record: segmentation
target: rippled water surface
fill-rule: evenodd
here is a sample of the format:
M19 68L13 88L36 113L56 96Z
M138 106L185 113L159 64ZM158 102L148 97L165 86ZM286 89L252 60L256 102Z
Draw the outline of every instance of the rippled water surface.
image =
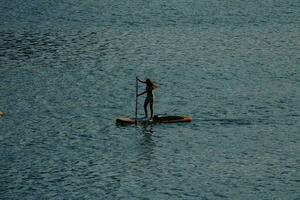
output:
M300 177L300 28L300 2L295 0L285 1L195 1L191 0L117 1L99 0L77 1L43 1L32 0L28 1L2 0L0 11L0 110L6 113L0 120L0 199L299 199ZM149 126L116 126L115 119L119 116L135 116L135 76L152 79L160 86L156 91L155 114L188 115L193 116L193 122L188 124L161 124ZM139 115L143 116L143 96L139 100ZM139 91L144 89L140 84Z

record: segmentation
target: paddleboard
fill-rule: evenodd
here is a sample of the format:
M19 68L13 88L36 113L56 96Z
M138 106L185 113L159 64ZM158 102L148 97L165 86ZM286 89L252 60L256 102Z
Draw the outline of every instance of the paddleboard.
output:
M192 117L186 116L154 116L152 120L147 119L143 118L138 118L137 120L137 124L146 124L163 123L175 123L190 122L192 121ZM122 125L126 125L135 124L135 118L121 117L120 117L116 119L116 123Z

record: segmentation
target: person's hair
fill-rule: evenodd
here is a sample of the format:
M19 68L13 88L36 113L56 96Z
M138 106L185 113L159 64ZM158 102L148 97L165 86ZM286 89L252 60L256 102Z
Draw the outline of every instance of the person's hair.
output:
M150 79L146 79L146 84L149 86L153 86L153 84Z

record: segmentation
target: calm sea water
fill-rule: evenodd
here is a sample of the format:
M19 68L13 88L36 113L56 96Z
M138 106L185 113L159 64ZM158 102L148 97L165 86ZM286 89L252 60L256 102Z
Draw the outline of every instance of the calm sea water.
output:
M156 0L117 1L101 0L76 1L66 0L58 1L32 0L26 1L0 0L0 110L6 114L0 121L0 199L182 199L300 199L300 6L299 0L236 1ZM156 92L155 114L188 115L194 117L191 124L181 124L119 127L114 124L117 116L134 116L135 106L135 76L153 79L159 86ZM139 98L139 115L143 116L143 98ZM140 84L139 91L144 89Z

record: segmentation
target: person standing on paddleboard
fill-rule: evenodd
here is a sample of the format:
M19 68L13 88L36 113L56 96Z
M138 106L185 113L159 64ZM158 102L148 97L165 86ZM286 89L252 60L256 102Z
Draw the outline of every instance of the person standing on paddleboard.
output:
M153 109L154 97L153 90L158 87L157 86L153 84L153 83L150 79L146 79L146 81L143 81L137 78L138 81L142 83L146 84L146 91L145 91L141 93L136 95L138 96L142 95L146 93L147 95L146 100L145 98L144 104L145 118L149 117L148 116L147 107L149 103L150 107L151 115L150 120L152 120L153 116Z

